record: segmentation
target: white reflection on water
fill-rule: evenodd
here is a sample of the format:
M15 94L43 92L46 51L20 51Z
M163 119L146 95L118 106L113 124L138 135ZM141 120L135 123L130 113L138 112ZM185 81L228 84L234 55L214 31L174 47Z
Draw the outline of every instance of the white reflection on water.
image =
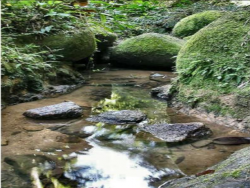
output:
M165 175L175 174L176 171L168 169L158 170L153 166L148 164L138 155L132 158L130 157L128 152L119 152L109 148L103 148L96 144L91 145L95 146L83 155L78 155L76 163L73 164L71 169L65 173L65 176L73 180L76 180L85 187L90 188L150 188L149 182L156 178L159 179Z

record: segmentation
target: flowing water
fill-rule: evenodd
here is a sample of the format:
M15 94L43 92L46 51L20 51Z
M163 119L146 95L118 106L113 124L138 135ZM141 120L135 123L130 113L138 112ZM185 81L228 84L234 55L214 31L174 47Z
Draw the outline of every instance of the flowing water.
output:
M49 140L44 137L44 142L42 146L35 142L34 147L26 152L26 149L22 149L20 145L10 144L4 147L2 155L8 165L12 165L14 172L18 170L18 175L22 174L19 166L7 159L5 155L10 156L15 159L16 156L31 154L34 159L38 156L45 156L50 157L51 161L39 164L38 168L30 167L31 173L37 188L42 185L48 187L75 187L98 188L128 188L144 188L157 187L165 181L175 178L198 173L226 158L233 152L246 146L246 145L231 146L219 145L211 145L207 147L197 148L188 143L179 145L169 145L148 133L142 132L137 125L110 125L102 123L93 123L86 121L87 117L108 110L139 109L147 115L149 123L160 123L164 122L171 123L202 122L213 131L213 135L209 138L204 138L203 142L205 143L213 138L225 136L247 136L223 125L219 125L215 123L207 122L201 119L184 115L171 108L168 108L166 102L155 99L151 97L150 92L151 88L169 83L172 78L174 78L174 73L160 71L156 72L166 76L161 79L149 79L151 71L127 70L112 70L108 71L84 75L88 79L88 83L81 88L69 94L52 98L11 106L3 110L3 126L23 125L27 124L35 126L43 126L53 131L73 136L74 139L79 139L83 141L73 142L67 141L62 145L51 146ZM33 120L22 117L22 112L29 109L58 103L67 100L74 102L84 108L84 113L83 117L75 120ZM4 187L15 187L12 182L11 186L6 181L2 181ZM11 147L22 150L16 154ZM44 130L37 134L37 142L39 139L39 133L41 136ZM24 141L22 148L27 148ZM39 149L40 145L44 149ZM16 136L24 134L21 133Z

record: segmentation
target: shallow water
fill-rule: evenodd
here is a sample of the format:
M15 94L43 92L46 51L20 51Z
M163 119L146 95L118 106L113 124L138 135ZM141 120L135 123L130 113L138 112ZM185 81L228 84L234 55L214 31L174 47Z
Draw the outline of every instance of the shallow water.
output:
M53 98L46 99L8 107L3 112L3 118L2 122L4 126L20 124L27 124L31 125L42 126L58 132L79 137L87 142L75 144L67 143L68 151L61 145L54 147L48 146L50 155L54 161L58 162L57 158L66 158L66 160L60 160L60 166L64 168L64 175L53 179L67 185L92 188L113 188L122 187L141 188L156 187L165 181L174 178L198 173L226 158L233 152L247 146L243 145L234 146L216 145L212 147L195 148L190 144L186 144L171 146L147 133L141 132L137 125L108 125L101 123L92 123L85 120L88 116L108 110L139 109L148 115L149 123L155 123L164 122L173 123L202 122L213 131L213 136L204 140L210 140L217 137L228 136L248 136L219 124L204 121L200 119L184 115L170 108L168 108L166 102L155 99L151 97L150 92L151 88L169 83L170 79L174 77L173 73L158 71L156 72L167 76L161 80L150 80L149 77L152 71L126 70L112 70L106 72L84 75L89 79L87 84L81 88L69 94ZM33 120L22 117L22 114L25 110L58 103L67 100L72 101L84 108L84 113L83 117L75 120ZM34 154L39 155L47 155L49 153L34 147ZM14 153L4 147L3 154L13 155ZM15 146L18 151L19 146ZM43 146L46 148L46 142ZM8 147L14 147L13 144ZM19 154L23 154L20 150Z

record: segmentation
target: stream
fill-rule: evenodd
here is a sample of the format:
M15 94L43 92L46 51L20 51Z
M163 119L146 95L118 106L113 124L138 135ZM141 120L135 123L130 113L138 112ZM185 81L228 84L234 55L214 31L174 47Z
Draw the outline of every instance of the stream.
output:
M2 147L2 187L32 187L30 173L36 186L52 187L52 183L58 187L115 188L156 188L168 180L198 173L225 159L231 154L248 145L212 145L201 148L195 148L189 143L183 143L179 145L170 145L146 132L140 131L138 125L110 125L102 123L93 123L86 120L89 116L110 110L139 109L148 116L148 123L177 123L202 122L213 131L212 137L196 142L201 145L216 137L235 136L249 136L225 126L182 114L176 110L168 107L166 102L151 97L150 90L155 87L169 83L175 76L172 72L158 71L156 72L165 76L160 79L150 79L151 71L112 69L112 70L86 74L87 84L69 94L10 106L2 110L2 134L10 139L8 145ZM59 103L65 101L72 101L83 107L84 113L82 117L74 120L34 120L23 117L22 113L28 109ZM44 127L41 131L38 127Z

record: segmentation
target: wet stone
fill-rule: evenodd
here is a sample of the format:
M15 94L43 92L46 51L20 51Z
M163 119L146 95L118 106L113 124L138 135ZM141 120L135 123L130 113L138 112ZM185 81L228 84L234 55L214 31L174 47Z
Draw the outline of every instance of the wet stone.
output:
M86 120L93 122L101 122L109 124L127 124L138 123L146 119L147 116L141 112L137 110L122 110L120 111L110 111L99 114L99 115L88 118Z
M27 110L23 115L30 118L39 119L55 119L76 118L81 116L83 111L81 107L77 105L73 102L65 102L57 104L39 108Z
M166 124L161 124L147 125L142 128L142 130L150 133L156 137L160 139L169 143L174 143L186 141L194 141L208 136L212 133L210 129L206 127L203 123L198 122L195 122L191 123L186 123Z
M157 87L152 89L151 92L152 96L154 96L165 100L169 100L171 96L170 91L170 90L172 86L173 85L165 85L163 86Z

